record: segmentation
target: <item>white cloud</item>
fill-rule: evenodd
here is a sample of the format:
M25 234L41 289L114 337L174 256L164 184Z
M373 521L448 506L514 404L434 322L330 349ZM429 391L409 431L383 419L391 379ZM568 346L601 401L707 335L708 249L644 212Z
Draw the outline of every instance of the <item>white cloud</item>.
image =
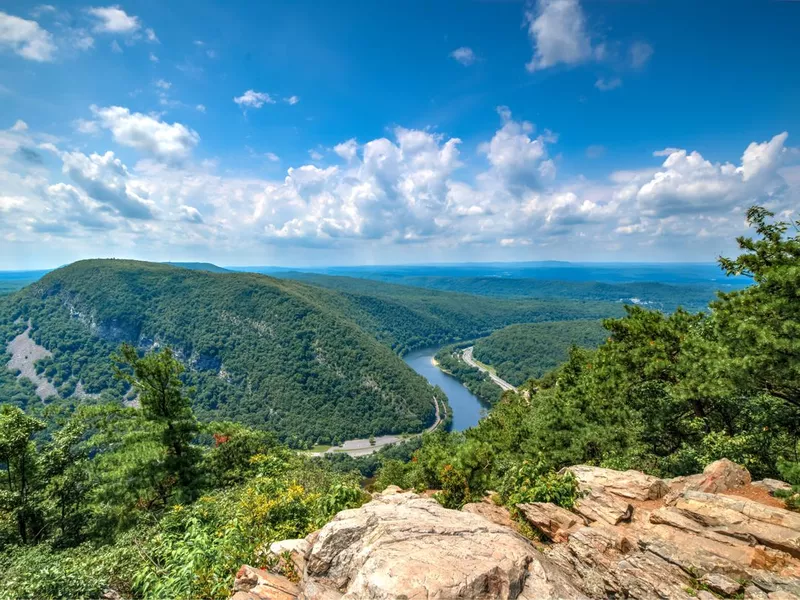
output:
M205 105L201 104L197 104L196 107L195 107L198 112L204 113L206 112L206 108Z
M43 4L37 6L32 10L30 14L35 18L39 18L41 16L46 14L50 14L56 12L56 7L52 5Z
M336 145L333 149L336 154L348 162L353 160L356 156L358 148L358 144L354 138L353 138Z
M314 149L312 149L308 151L308 153L310 158L315 161L319 161L323 159L324 157L325 156L318 151Z
M96 21L94 31L100 33L123 34L130 34L138 31L141 27L141 23L138 17L127 14L123 9L118 6L111 6L107 7L93 7L86 10Z
M556 136L512 115L508 108L500 108L501 123L465 167L459 153L460 139L424 130L395 127L389 135L358 144L353 138L331 149L343 160L333 167L303 163L288 168L276 179L233 175L214 161L193 162L183 151L184 161L163 160L175 152L153 146L154 129L175 127L156 118L113 107L94 110L97 123L114 134L115 140L155 157L139 161L129 170L113 152L93 154L59 150L49 138L20 127L0 131L0 212L0 247L9 236L34 241L62 237L92 241L95 255L106 249L118 254L146 252L153 260L174 248L213 248L214 254L247 257L289 244L298 253L344 248L345 256L396 256L399 251L422 260L435 258L552 256L575 259L590 246L594 256L613 259L621 250L639 257L670 259L686 246L680 241L691 237L692 245L681 258L711 257L744 230L745 207L758 201L782 214L800 204L800 176L785 133L745 146L739 161L717 163L691 150L668 147L650 167L615 170L604 179L557 176L554 158ZM49 150L64 163L60 173L50 173L40 162L26 159L26 150ZM268 152L261 159L274 160ZM138 120L153 119L145 126Z
M450 57L452 58L464 66L469 66L473 64L477 59L477 57L472 49L468 47L460 47L450 53Z
M609 79L602 78L598 78L595 84L596 88L601 91L610 91L622 86L622 80L618 77L613 77Z
M147 199L145 193L130 182L127 167L109 151L103 155L93 154L88 156L80 152L65 152L60 154L63 164L63 171L89 197L123 217L135 219L153 219L152 203Z
M278 155L272 152L268 152L264 155L268 160L272 162L276 162L280 161L280 159Z
M39 62L53 61L56 50L56 46L50 33L40 27L36 21L23 19L0 11L0 48L5 48L26 59Z
M159 79L155 81L154 85L158 88L162 90L169 90L173 84L163 79Z
M22 120L17 120L11 128L10 131L15 132L22 132L27 130L28 126L26 122Z
M117 40L113 40L110 44L110 48L112 52L117 53L123 53L123 50Z
M78 133L89 135L97 135L100 131L100 126L96 121L83 119L80 118L73 121L73 126Z
M636 69L642 68L649 60L653 53L653 49L651 45L643 42L636 42L631 45L629 52L630 63L633 68Z
M158 56L151 52L149 54L149 59L151 62L158 63L160 62Z
M180 205L179 208L182 218L182 220L193 223L203 223L203 219L201 214L198 209L192 206L186 205Z
M555 139L548 131L537 137L532 137L535 128L532 123L525 121L515 122L508 107L498 107L498 111L503 121L503 126L498 130L490 141L481 145L480 150L485 153L494 172L502 179L512 185L521 184L531 187L539 187L544 181L552 180L555 175L555 164L548 156L546 145Z
M534 49L533 59L526 65L529 71L541 70L560 64L572 65L587 61L592 58L592 45L586 29L585 16L578 0L538 0L535 10L531 9L527 10L525 15L528 28L528 34Z
M298 96L294 95L284 99L285 102L291 105L295 105L299 103L300 99Z
M145 31L145 35L148 42L153 43L160 43L158 38L152 28L147 28Z
M131 113L128 108L117 106L101 108L93 106L92 111L101 127L110 130L116 142L162 160L174 162L186 159L200 140L200 136L193 130L177 122L170 124L155 116L145 115L141 113Z
M264 104L275 104L276 102L269 94L255 91L251 89L238 97L234 97L233 101L243 109L250 108L260 109Z

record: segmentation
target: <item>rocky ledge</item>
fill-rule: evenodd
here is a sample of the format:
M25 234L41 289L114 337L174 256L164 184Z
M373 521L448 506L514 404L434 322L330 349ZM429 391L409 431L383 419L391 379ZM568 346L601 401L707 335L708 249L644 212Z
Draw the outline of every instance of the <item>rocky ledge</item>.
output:
M237 575L233 600L447 599L454 598L506 599L605 598L693 598L800 599L800 514L788 511L770 494L781 482L751 483L747 470L724 459L712 464L700 475L664 481L636 471L623 472L587 466L572 467L583 495L571 511L544 502L517 506L529 524L551 542L535 545L518 533L506 509L487 502L467 505L462 511L444 509L434 500L391 487L359 509L343 511L322 529L303 540L289 540L271 545L277 562L273 572L244 565Z

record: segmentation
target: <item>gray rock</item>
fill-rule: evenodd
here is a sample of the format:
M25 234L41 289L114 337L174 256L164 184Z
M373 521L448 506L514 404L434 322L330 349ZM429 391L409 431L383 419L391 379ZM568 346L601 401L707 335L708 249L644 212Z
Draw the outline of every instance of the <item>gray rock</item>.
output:
M700 582L706 585L711 590L716 593L727 596L731 596L739 592L742 588L740 583L719 573L708 573L701 578Z
M342 511L320 531L308 555L305 575L301 585L301 598L312 600L331 596L331 591L339 590L349 600L416 598L478 598L489 599L538 598L585 598L571 583L568 577L524 538L506 527L497 525L475 514L445 509L434 500L420 497L411 493L394 493L380 496L358 509Z
M752 584L750 584L745 587L744 592L744 600L768 600L768 594L762 590L758 587Z
M766 478L752 483L753 486L761 488L774 495L776 491L788 491L792 489L791 485L785 482L779 480Z

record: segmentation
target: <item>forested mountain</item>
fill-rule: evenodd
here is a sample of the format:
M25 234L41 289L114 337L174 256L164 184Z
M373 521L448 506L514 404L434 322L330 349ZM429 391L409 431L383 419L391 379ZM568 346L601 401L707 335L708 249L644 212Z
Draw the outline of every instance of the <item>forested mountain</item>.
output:
M474 357L481 362L491 365L500 377L516 386L520 385L529 379L539 378L568 359L570 347L575 346L587 348L596 348L610 335L600 321L586 321L576 320L512 325L474 342Z
M4 346L31 325L30 338L53 354L36 362L36 369L54 383L60 397L76 399L76 390L89 395L112 389L118 397L127 391L124 383L114 379L109 357L124 341L145 349L169 345L188 366L186 381L197 388L192 407L201 419L224 418L275 431L289 441L323 442L389 432L419 431L434 420L433 389L386 346L377 342L370 333L363 331L338 308L349 306L346 300L331 302L335 294L291 281L277 280L261 275L239 273L219 274L158 264L116 260L95 260L79 262L52 272L33 285L4 299L0 307L0 327ZM36 398L7 372L3 380L13 388L15 403L23 406Z
M290 272L279 276L337 291L336 295L327 297L326 302L337 306L362 327L375 333L378 338L402 354L412 349L440 345L455 341L472 339L488 335L493 331L514 323L606 318L624 314L622 305L608 302L522 298L491 298L460 293L436 291L357 278L332 276L308 273Z
M656 282L610 283L601 282L484 277L411 276L393 281L404 285L502 298L523 298L566 299L615 302L645 306L649 308L670 312L680 307L690 310L700 310L705 308L720 286L707 284L668 284Z
M232 272L227 269L218 266L212 263L196 262L166 262L165 264L172 266L184 268L192 270L206 271L216 273L223 273Z

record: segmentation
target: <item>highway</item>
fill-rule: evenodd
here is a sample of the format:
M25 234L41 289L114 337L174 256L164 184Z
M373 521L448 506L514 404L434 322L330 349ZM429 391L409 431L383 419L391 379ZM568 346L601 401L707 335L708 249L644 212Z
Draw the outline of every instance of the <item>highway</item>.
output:
M514 391L517 389L513 385L502 379L479 363L474 360L473 353L473 347L471 346L464 349L461 355L462 358L468 365L478 369L483 372L487 373L495 384L496 384L505 391Z

